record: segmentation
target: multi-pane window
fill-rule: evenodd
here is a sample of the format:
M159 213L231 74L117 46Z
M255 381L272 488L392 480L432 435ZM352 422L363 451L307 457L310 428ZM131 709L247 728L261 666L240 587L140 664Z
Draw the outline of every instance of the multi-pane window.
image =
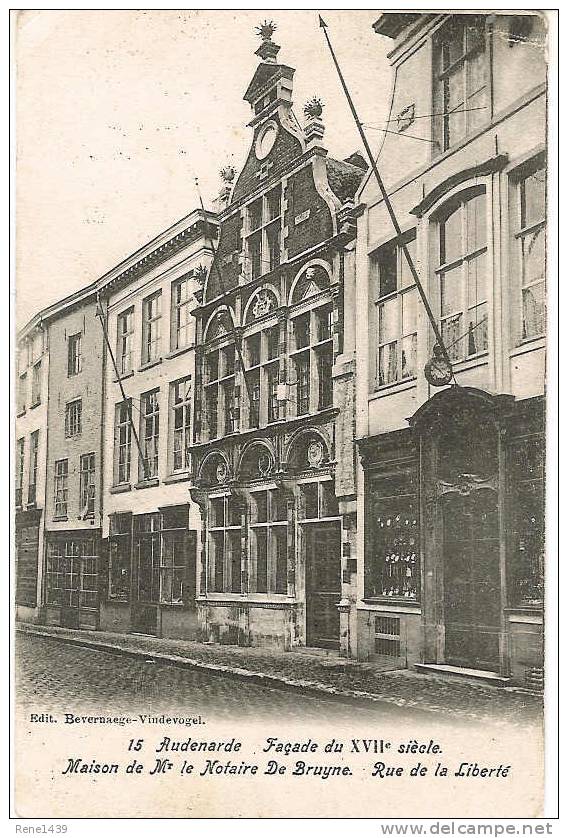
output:
M511 573L511 600L514 605L534 605L543 603L544 592L545 508L544 485L545 470L544 465L545 446L543 436L535 433L513 441L511 448L511 492L514 498L513 511Z
M96 491L95 482L95 454L91 453L80 456L80 502L82 517L88 517L93 516L95 512L95 495Z
M419 539L419 509L416 476L413 472L396 476L388 475L373 478L371 482L368 511L369 526L367 541L365 583L365 596L371 598L378 597L416 600L419 596L420 562Z
M159 389L141 395L141 411L140 440L142 448L143 459L140 465L140 480L146 480L158 477L159 449Z
M247 409L245 416L245 422L249 428L255 428L278 420L279 416L278 391L279 369L279 327L275 325L248 335L245 339L245 388Z
M68 376L76 375L81 372L82 366L82 333L76 333L78 334L71 335L68 340Z
M453 16L440 32L435 42L434 95L434 138L441 151L446 151L489 119L488 57L486 51L485 26L483 17L469 16Z
M37 491L38 458L39 454L39 430L35 430L30 437L30 451L28 489L28 504L32 505L36 503Z
M332 305L326 304L293 317L291 329L292 337L292 348L290 354L295 376L296 415L300 416L331 406L333 399L333 381L332 377L333 357L333 346Z
M191 314L190 312L191 304L190 281L189 277L184 277L172 283L172 350L180 349L189 345L190 339L190 334Z
M91 609L97 608L98 602L98 559L95 538L81 540L72 540L56 541L48 543L47 556L47 604L71 607L81 607Z
M333 480L319 480L305 482L300 484L299 519L304 521L325 518L337 517L338 513L338 502L335 495Z
M545 212L546 190L546 169L537 168L516 183L516 194L515 241L517 253L516 263L520 265L522 322L521 329L521 340L532 338L544 334L546 325L545 270L546 228Z
M436 272L439 278L440 298L441 332L451 360L460 361L486 351L488 346L487 305L487 236L486 199L484 191L468 195L455 204L439 223L439 266Z
M274 270L279 266L281 257L281 187L279 186L247 206L247 229L246 248L247 274L253 279Z
M378 295L376 306L377 347L376 368L376 386L383 386L414 377L416 373L416 349L417 337L416 314L416 287L402 247L395 242L380 248L376 262L378 269ZM405 243L414 262L416 258L416 240L414 235Z
M189 535L187 521L187 506L167 508L163 512L133 516L133 551L137 569L137 598L139 602L169 604L183 604L188 583Z
M191 444L190 431L191 407L191 379L189 377L176 382L171 385L171 402L173 433L173 458L172 467L174 472L189 470L190 465L190 448Z
M15 497L15 501L16 507L21 507L23 502L23 486L24 468L25 446L25 439L23 437L17 441L16 458L16 474Z
M66 517L68 506L68 459L55 460L54 483L54 511L55 517Z
M41 359L32 366L32 382L31 405L33 407L41 403L41 399L42 371L41 366Z
M82 399L76 399L66 404L65 411L65 436L69 438L80 434L82 430Z
M235 404L235 346L232 342L224 346L208 351L204 359L205 397L205 418L206 434L208 439L215 438L219 435L232 433L237 430L237 416Z
M241 524L242 506L238 498L225 495L209 499L208 528L209 584L212 590L216 592L229 592L240 593L242 589L242 535Z
M120 314L117 319L117 363L120 375L125 375L131 372L133 368L133 345L134 323L134 308L129 308L128 310Z
M161 357L161 302L162 296L161 291L158 291L143 301L143 328L142 363L145 364L157 360Z
M114 481L115 485L128 483L130 479L131 447L131 422L130 418L131 400L129 399L116 405L115 410L115 437L114 460Z
M287 505L281 489L259 490L252 493L251 528L252 579L256 593L287 593Z
M117 601L128 602L130 597L131 561L131 554L132 517L131 513L116 513L109 516L109 554L108 577L108 599Z

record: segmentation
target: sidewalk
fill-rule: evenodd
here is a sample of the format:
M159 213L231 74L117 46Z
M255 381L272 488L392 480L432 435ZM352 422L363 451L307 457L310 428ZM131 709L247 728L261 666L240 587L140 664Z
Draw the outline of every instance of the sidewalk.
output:
M251 679L267 686L301 690L306 693L325 695L347 701L385 702L402 707L494 724L511 724L526 725L538 720L542 710L542 697L513 688L501 688L464 679L421 674L408 670L395 670L343 659L334 654L314 654L308 651L287 652L255 648L246 648L181 640L163 639L146 636L40 626L21 622L16 625L17 631L53 638L91 648L140 657L244 679Z

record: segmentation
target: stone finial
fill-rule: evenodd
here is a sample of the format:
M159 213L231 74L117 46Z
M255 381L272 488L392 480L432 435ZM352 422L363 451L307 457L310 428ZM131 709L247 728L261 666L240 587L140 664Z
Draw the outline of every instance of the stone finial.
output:
M200 287L203 287L208 273L208 270L206 266L200 263L194 270L193 277Z
M303 111L307 120L320 119L322 116L324 104L320 98L316 96L314 96L305 103Z
M265 20L262 24L256 27L256 34L260 36L262 40L260 47L255 52L261 59L264 63L276 63L276 57L281 47L272 41L272 37L278 26L271 20Z
M304 130L305 135L308 145L317 145L323 137L325 131L325 127L321 118L324 105L322 101L319 97L314 96L305 103L303 111L306 118Z
M231 184L234 180L236 174L236 170L234 166L230 164L228 164L222 167L219 173L224 183Z
M277 29L277 24L271 20L265 20L264 22L255 28L256 33L261 37L263 41L272 41L272 36Z

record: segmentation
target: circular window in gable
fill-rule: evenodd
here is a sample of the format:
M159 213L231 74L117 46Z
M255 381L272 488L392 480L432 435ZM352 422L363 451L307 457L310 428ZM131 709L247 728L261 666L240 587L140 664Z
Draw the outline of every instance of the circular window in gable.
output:
M257 137L255 147L255 151L257 159L262 160L266 158L272 149L276 140L278 129L276 122L270 121L260 131Z

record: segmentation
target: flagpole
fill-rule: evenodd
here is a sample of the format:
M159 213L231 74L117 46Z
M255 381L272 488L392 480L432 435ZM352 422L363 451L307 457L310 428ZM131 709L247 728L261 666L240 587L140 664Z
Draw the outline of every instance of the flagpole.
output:
M319 25L323 32L343 89L363 143L373 172L389 214L392 224L397 234L399 246L401 247L417 288L419 292L438 344L445 360L451 370L452 364L436 320L407 246L403 238L402 230L398 221L388 194L378 170L376 162L372 153L366 136L335 54L327 30L327 24L319 14Z

